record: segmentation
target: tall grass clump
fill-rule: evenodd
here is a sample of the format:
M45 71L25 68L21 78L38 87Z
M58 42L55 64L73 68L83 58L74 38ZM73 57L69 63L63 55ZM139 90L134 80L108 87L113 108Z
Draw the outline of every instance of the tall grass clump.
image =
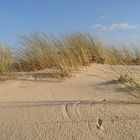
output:
M84 66L89 65L91 59L91 55L89 49L88 42L84 34L80 33L70 34L59 39L46 36L47 35L40 33L42 34L35 34L28 36L22 36L23 43L23 47L18 51L19 56L19 60L22 68L25 71L34 71L41 70L49 68L53 70L57 77L66 77L70 76L71 72L79 69L80 66Z
M49 56L47 56L52 54L51 48L49 48L49 45L47 41L43 35L38 34L34 34L30 36L28 35L21 36L22 40L22 49L21 47L18 51L18 58L20 62L20 64L23 70L26 71L35 71L40 70L51 67L49 65L51 62L51 58L49 61Z
M62 45L61 47L59 46L63 44L59 41L51 37L49 37L44 34L40 33L41 34L35 34L28 36L22 36L23 41L23 45L22 49L19 50L19 61L21 62L21 66L24 71L36 71L41 70L48 69L48 68L53 70L54 74L57 78L61 77L65 77L69 76L70 71L66 61L65 62L65 57L66 56L62 55Z
M20 62L20 64L23 70L24 71L28 72L29 71L34 71L43 70L49 68L53 68L57 66L59 60L58 55L57 49L54 45L53 41L50 39L44 34L34 34L32 35L28 35L22 36L22 43L23 47L18 51L18 58ZM58 70L58 67L57 68Z
M93 62L104 64L105 62L105 43L97 38L90 34L86 35L88 36L89 40L90 47L89 47L91 55L92 61Z
M12 75L12 73L16 71L14 64L15 63L13 55L10 48L5 45L1 44L0 45L0 79L3 75L4 77L8 77Z
M86 38L85 34L81 33L73 33L71 34L66 35L68 36L63 37L63 39L61 40L64 45L63 49L61 50L65 50L65 53L67 50L67 54L66 57L69 58L68 64L72 64L73 68L76 69L81 66L85 66L89 65L89 64L91 60L91 55L89 47L89 43L87 37ZM63 51L59 51L62 53L63 53ZM61 46L60 48L62 48Z

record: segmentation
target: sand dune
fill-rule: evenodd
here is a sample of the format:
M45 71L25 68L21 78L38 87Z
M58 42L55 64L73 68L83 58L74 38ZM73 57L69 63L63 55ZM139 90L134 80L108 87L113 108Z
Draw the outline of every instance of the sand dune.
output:
M60 81L53 78L41 79L26 81L15 80L5 81L0 83L0 139L5 140L25 140L23 139L30 140L35 139L40 140L51 139L55 140L59 139L61 140L66 139L75 140L91 140L98 140L104 139L109 140L128 139L132 140L135 139L139 139L140 135L140 107L139 100L136 93L125 86L117 82L117 74L112 70L112 66L108 65L102 65L92 64L91 66L86 68L85 70L74 76L70 79L66 79L65 81ZM137 73L140 69L140 67L136 67Z
M10 139L16 140L33 139L39 140L48 139L58 139L62 140L69 139L71 140L76 139L83 140L88 139L86 140L91 140L95 139L96 140L105 139L109 140L128 139L138 139L140 136L139 129L140 131L140 105L137 103L129 102L123 101L125 102L114 102L116 101L108 102L101 101L91 102L87 101L83 102L74 101L70 102L60 102L26 103L16 103L12 104L8 103L0 106L0 119L1 117L0 126L0 133L1 139L5 140Z

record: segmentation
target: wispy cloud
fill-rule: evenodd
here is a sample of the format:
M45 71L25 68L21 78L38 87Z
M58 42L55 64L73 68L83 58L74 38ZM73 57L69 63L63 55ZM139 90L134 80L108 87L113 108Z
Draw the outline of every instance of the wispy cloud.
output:
M103 26L101 24L97 24L93 26L95 27L93 28L99 28Z
M99 18L106 19L111 18L113 16L107 15L103 15Z
M99 24L94 25L94 28L97 28L101 31L112 32L110 31L124 30L133 29L137 28L137 25L135 25L127 23L114 23L116 24L109 25L107 26Z

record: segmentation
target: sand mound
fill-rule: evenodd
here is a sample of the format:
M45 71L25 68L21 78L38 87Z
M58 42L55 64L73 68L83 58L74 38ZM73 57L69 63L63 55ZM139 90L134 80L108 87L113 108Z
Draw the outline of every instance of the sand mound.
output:
M53 140L58 139L63 140L67 139L74 140L72 139L81 140L98 140L105 139L109 140L128 139L136 139L136 140L140 138L140 106L139 101L136 96L135 92L121 84L117 82L116 77L116 73L112 70L112 66L106 65L101 65L93 64L85 70L79 74L75 74L75 76L68 80L62 81L52 78L43 79L39 79L36 81L20 81L14 80L1 82L0 85L0 139L5 140L33 140L31 139L42 140L51 139ZM140 67L137 67L136 70L139 71Z

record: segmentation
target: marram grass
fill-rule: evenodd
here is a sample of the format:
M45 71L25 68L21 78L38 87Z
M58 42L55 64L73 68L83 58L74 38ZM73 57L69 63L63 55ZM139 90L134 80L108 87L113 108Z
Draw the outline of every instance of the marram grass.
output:
M81 66L87 66L91 63L96 63L116 65L121 65L125 64L130 65L136 65L140 64L140 48L130 48L124 45L118 46L117 47L109 45L109 44L96 38L89 33L76 32L78 33L71 33L61 36L57 37L52 35L53 36L48 36L43 33L33 33L35 34L21 36L22 42L22 47L15 51L17 53L15 54L6 46L0 45L0 77L5 76L9 76L17 72L31 72L50 69L54 72L53 73L56 78L70 77L72 72L77 71L83 67Z
M13 73L15 69L14 68L14 64L13 66L14 61L11 50L10 51L10 47L9 49L6 45L1 44L0 47L0 75L2 76L6 76L11 75L12 71Z

